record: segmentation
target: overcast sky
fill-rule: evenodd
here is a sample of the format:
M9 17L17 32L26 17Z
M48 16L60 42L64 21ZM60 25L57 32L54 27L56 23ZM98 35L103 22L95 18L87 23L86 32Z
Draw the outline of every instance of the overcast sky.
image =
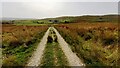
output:
M32 0L28 2L20 1L11 0L11 2L8 1L10 0L4 0L4 1L2 0L2 17L6 17L19 18L45 18L52 17L67 16L73 16L88 15L97 15L112 14L117 14L118 12L118 0L100 0L102 2L99 2L99 0L90 0L92 1L87 2L87 0L84 0L84 3L83 0L79 1L78 0L74 0L74 2L66 0L66 2L64 2L65 0L59 2L59 0L53 0L48 2L47 0L36 2L38 1L34 2L36 1L33 2Z

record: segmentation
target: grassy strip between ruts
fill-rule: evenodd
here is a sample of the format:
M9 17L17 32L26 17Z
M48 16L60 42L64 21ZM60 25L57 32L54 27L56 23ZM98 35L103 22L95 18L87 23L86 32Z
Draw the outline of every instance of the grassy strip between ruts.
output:
M51 42L53 43L47 43L47 45L45 49L42 61L43 62L39 65L42 66L44 68L48 67L59 66L68 66L67 57L66 59L65 55L62 50L59 46L60 45L56 42Z

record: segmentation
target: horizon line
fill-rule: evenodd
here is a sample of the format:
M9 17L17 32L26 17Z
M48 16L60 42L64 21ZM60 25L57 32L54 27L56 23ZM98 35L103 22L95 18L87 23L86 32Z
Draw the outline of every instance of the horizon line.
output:
M65 17L71 17L84 16L99 16L112 15L120 15L120 14L116 13L114 14L89 14L77 15L61 15L53 17L45 17L41 18L33 17L0 17L1 18L17 18L30 19L41 19L52 18Z

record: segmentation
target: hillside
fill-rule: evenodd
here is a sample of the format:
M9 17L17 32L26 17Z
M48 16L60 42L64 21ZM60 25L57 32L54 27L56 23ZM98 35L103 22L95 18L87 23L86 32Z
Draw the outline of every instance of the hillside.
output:
M90 15L85 15L87 16L67 16L52 18L38 19L28 19L24 20L26 19L23 20L19 20L18 19L16 20L5 21L5 19L2 23L10 22L11 24L11 22L17 24L47 24L58 23L56 24L61 23L78 23L85 22L94 23L101 22L102 23L103 22L116 23L118 22L118 15L109 15L97 16L99 15L94 16Z

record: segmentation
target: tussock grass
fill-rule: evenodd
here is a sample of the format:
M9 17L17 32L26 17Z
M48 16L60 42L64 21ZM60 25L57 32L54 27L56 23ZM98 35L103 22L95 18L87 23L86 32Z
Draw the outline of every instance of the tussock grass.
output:
M36 48L38 44L43 36L47 29L47 27L39 26L20 26L16 25L18 26L12 25L6 25L4 26L3 24L3 32L2 37L3 35L2 39L4 40L2 40L3 44L2 42L3 48L2 46L3 60L3 67L6 66L24 66L27 62L27 61L31 56L33 52Z
M92 24L84 23L80 24L74 24L56 25L56 27L57 29L64 38L66 42L70 44L72 51L76 53L86 64L88 66L120 66L118 65L118 61L120 58L118 52L118 31L117 24L103 23L99 24L101 23L96 24L94 23Z

